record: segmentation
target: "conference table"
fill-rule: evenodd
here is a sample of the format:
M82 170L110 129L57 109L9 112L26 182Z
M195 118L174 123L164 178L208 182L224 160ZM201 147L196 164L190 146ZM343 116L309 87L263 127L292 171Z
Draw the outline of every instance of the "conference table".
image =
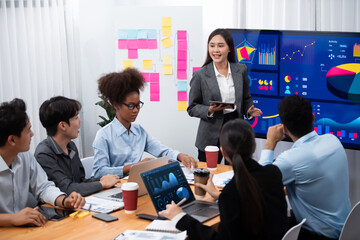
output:
M148 194L147 194L138 198L138 207L136 213L130 214L126 214L124 210L117 211L109 214L116 217L120 220L106 223L90 216L96 212L91 212L91 215L82 218L74 218L68 217L59 221L48 221L43 227L0 227L0 239L38 239L111 239L126 230L145 230L150 221L136 217L136 214L141 213L156 215L155 209ZM206 225L216 228L221 218L218 216L203 223ZM217 170L211 172L216 174L228 171L232 169L232 167L227 165L218 165ZM204 199L200 199L207 201L214 201L207 193ZM206 163L198 162L199 167L206 167Z

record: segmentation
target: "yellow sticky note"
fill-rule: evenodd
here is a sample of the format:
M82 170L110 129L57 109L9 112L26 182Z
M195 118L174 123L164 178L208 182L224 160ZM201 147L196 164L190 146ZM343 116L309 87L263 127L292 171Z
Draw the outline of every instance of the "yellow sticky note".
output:
M171 41L170 37L167 37L161 40L161 41L164 48L167 48L173 45L172 41Z
M163 64L166 65L172 65L172 55L163 55Z
M171 27L172 25L172 17L162 17L162 27Z
M133 68L133 61L131 60L123 60L123 69L125 70L127 68Z
M163 74L166 75L172 75L173 74L172 69L172 65L163 65Z
M144 59L143 62L143 69L152 69L152 60L150 59L151 60L147 59Z
M186 111L187 109L187 101L178 101L178 111Z
M163 27L162 30L162 36L171 36L172 34L172 27Z
M89 211L84 211L86 212L82 212L77 215L77 218L81 218L80 219L85 217L91 214L90 213Z

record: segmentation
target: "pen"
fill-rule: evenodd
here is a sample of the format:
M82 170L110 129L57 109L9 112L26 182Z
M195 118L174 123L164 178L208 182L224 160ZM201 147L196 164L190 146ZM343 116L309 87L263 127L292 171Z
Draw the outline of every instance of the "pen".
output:
M177 203L176 206L180 206L188 199L186 197L184 198Z
M77 217L81 212L84 212L82 210L78 210L80 211L77 211L77 213L71 217L73 218ZM92 209L92 204L90 204L88 210L86 211L90 213L91 207Z

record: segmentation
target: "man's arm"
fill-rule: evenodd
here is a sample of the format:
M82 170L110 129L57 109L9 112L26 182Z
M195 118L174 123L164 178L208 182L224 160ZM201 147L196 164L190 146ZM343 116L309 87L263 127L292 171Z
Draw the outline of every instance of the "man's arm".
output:
M36 226L41 226L46 223L46 218L38 211L38 207L34 208L31 208L27 207L16 213L10 214L0 214L0 226L19 226L27 224L33 224Z
M261 155L259 162L259 164L264 165L270 164L273 162L274 156L274 150L278 142L285 138L285 135L283 131L283 126L282 124L278 124L273 126L269 127L267 134L267 139L265 145L264 150L262 150Z

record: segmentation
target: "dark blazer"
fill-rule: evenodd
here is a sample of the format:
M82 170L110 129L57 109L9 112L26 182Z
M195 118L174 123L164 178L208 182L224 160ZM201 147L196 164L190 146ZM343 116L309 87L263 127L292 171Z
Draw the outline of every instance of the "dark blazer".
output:
M221 95L214 69L213 62L212 62L196 71L195 71L190 83L189 104L187 111L190 116L200 118L200 120L195 145L199 149L203 151L207 145L217 145L222 125L223 125L224 115L222 111L216 112L212 118L207 117L210 100L222 101ZM235 100L238 116L241 118L246 115L249 108L254 104L250 94L247 68L245 64L230 63L230 67L235 89Z
M282 180L282 176L280 170L275 166L270 167L270 165L264 166L259 165L256 161L251 160L246 162L246 166L250 173L255 179L262 191L264 202L264 227L258 236L253 236L245 226L244 221L252 217L252 213L241 209L242 204L237 192L234 178L226 185L219 197L220 223L217 232L210 227L203 225L198 221L187 214L177 223L176 227L182 231L187 230L190 239L199 240L223 239L230 240L234 239L269 240L273 240L282 239L288 229L287 207Z
M83 196L85 196L102 190L102 186L98 178L85 179L85 171L78 154L77 148L74 142L70 141L67 147L69 150L69 155L65 154L64 152L52 138L48 136L47 139L43 140L37 147L35 153L35 157L36 159L45 171L49 180L54 182L57 187L62 191L68 194L74 191L78 192Z

